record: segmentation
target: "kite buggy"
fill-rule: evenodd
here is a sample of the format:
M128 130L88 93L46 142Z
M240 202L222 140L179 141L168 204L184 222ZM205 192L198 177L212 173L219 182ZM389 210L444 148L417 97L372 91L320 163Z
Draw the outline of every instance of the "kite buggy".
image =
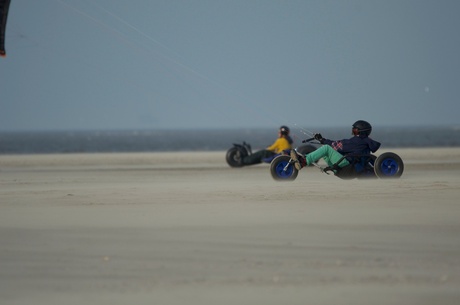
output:
M246 165L242 161L242 159L253 154L252 149L250 144L246 142L241 143L243 144L238 144L234 143L232 147L227 151L226 156L226 160L227 164L231 167L242 167ZM313 151L317 148L310 144L306 144L308 145L303 145L297 148L297 151L302 154L306 154ZM276 154L272 156L266 158L262 158L262 163L270 163L277 157L287 153L284 151L280 154Z
M313 161L312 165L318 168L323 172L327 174L333 173L336 176L343 179L366 178L400 178L404 170L404 164L402 160L397 154L390 152L386 152L378 156L371 154L357 154L344 156L331 166L322 166ZM299 152L295 149L288 154L279 155L272 160L270 164L270 171L271 175L275 180L282 181L291 181L297 178L299 170L295 167L295 163L298 162L298 158ZM346 158L351 158L352 162L346 167L342 168L337 165ZM311 141L315 139L309 139L302 141L318 144L320 143Z
M324 138L318 133L314 134L310 132L313 137L301 142L306 143L320 145L320 147L306 154L295 149L288 151L272 160L270 166L270 173L275 180L287 181L296 179L299 171L303 168L309 166L316 166L323 172L327 174L333 173L336 176L343 179L366 178L372 177L376 178L400 178L404 170L404 164L401 158L396 154L392 152L386 152L378 156L373 154L379 149L381 144L369 137L373 127L366 121L358 120L352 126L352 138L334 141ZM318 164L319 159L326 161L327 166L323 167Z

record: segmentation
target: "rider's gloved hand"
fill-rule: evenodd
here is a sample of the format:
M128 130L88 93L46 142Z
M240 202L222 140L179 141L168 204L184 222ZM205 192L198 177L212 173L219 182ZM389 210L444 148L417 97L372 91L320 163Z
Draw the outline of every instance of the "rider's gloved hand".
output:
M321 134L319 133L317 133L313 135L314 139L320 142L321 144L323 139L323 138Z

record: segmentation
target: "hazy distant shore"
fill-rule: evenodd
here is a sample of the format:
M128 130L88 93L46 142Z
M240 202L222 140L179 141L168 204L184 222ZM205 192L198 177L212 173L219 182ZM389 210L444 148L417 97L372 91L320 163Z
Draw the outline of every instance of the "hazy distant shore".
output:
M242 129L167 130L134 130L80 131L54 131L14 132L0 132L0 154L36 154L59 153L126 153L131 152L212 151L216 152L229 149L233 143L249 142L254 150L266 147L272 143L277 135L277 128L253 129ZM438 126L398 127L376 127L371 136L382 143L382 149L415 147L424 148L460 147L460 128L456 126ZM291 132L295 146L303 145L301 141L309 137L309 129L315 132L321 131L324 136L331 139L342 139L350 136L349 127L319 128L321 130L292 127Z

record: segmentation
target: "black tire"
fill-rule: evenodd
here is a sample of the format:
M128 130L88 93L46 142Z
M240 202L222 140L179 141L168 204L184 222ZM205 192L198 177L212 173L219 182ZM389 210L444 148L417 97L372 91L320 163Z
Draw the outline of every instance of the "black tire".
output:
M270 172L271 174L273 179L279 181L291 181L295 180L298 174L298 170L295 168L293 164L289 164L290 159L291 160L290 156L282 155L281 155L273 159L273 160L270 164Z
M237 168L237 167L241 167L243 166L242 161L242 157L243 159L246 155L246 153L242 152L239 148L235 147L233 147L229 149L226 154L226 160L229 166Z
M400 178L404 170L404 164L401 158L396 154L391 152L387 152L377 157L375 161L374 168L375 174L380 178Z

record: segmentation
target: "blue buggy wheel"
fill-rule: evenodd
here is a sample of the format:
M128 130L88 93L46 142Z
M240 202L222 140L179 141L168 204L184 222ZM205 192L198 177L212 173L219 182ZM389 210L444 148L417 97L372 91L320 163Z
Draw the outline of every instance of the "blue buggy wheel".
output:
M376 160L374 166L374 170L376 175L380 178L400 178L404 170L404 164L401 158L395 153L388 152L379 156Z
M274 179L278 181L290 181L295 180L298 174L298 170L294 167L294 165L289 163L290 159L291 160L290 156L282 155L281 155L273 159L273 160L270 165L270 172L273 178Z

